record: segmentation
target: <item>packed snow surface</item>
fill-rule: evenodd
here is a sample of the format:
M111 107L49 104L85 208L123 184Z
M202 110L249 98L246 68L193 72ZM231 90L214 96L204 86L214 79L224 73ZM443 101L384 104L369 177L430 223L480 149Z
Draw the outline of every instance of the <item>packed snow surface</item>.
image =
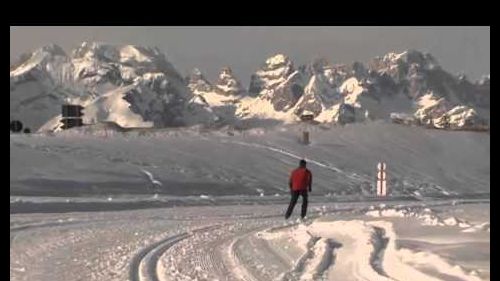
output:
M125 211L12 214L10 222L10 280L263 280L432 280L490 280L489 243L489 232L484 230L467 233L461 232L458 226L431 226L423 224L418 219L404 218L370 217L362 213L371 207L368 203L331 203L323 204L311 203L309 217L303 223L296 219L297 213L288 222L283 219L285 204L260 206L243 205L178 207L163 209L129 210ZM474 215L477 220L489 220L489 204L456 204L451 211L452 201L426 205L434 213L448 212L455 216ZM422 203L413 205L413 211L423 210ZM386 204L388 208L397 208L394 202ZM478 210L486 213L477 218Z
M111 280L400 280L490 280L489 135L471 132L447 132L380 123L348 125L344 127L309 127L312 143L306 146L299 141L305 127L258 128L244 131L230 128L212 131L198 127L162 130L119 130L111 126L81 128L53 134L10 135L10 280ZM314 177L307 220L297 220L301 201L288 222L283 219L289 196L287 186L288 174L305 157ZM390 196L376 199L373 188L377 164L380 160L386 163Z

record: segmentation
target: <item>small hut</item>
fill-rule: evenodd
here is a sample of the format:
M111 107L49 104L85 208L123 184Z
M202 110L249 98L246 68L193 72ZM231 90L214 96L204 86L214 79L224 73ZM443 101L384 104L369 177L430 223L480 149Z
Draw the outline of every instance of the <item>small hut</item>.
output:
M62 128L63 130L75 127L79 127L83 126L83 122L82 118L83 114L83 106L77 105L66 104L62 105L62 116L61 121L63 125Z

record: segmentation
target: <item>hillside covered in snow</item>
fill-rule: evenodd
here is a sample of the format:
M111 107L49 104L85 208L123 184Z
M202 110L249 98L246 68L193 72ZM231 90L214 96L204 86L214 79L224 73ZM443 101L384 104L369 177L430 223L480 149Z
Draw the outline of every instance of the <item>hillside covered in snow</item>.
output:
M140 132L136 131L121 132L113 128L77 128L64 131L54 136L42 134L33 136L12 134L11 138L10 195L78 196L83 195L111 196L123 194L160 194L172 196L268 196L272 198L287 198L288 192L286 180L291 169L297 166L299 159L306 158L314 175L313 196L340 198L369 198L375 195L376 164L384 160L388 167L388 184L391 196L415 198L436 197L468 197L482 194L488 196L490 191L490 141L489 134L474 132L447 132L416 127L407 127L374 120L373 124L349 124L344 127L326 128L311 128L311 145L303 145L300 141L302 126L291 125L270 129L253 129L245 131L189 129L183 128Z
M84 123L91 124L103 121L112 121L124 127L163 127L180 126L200 122L209 122L216 117L205 108L188 102L194 97L181 76L158 49L127 45L123 46L116 46L100 43L92 43L84 42L69 55L56 45L46 46L24 57L10 73L10 86L11 119L19 119L27 126L36 130L60 113L60 105L66 103L84 105Z

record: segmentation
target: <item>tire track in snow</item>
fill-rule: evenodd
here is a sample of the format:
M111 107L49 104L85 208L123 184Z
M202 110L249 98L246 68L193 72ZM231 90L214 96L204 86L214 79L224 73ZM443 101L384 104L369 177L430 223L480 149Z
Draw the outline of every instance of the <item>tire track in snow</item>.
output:
M153 244L146 248L142 251L136 256L134 258L131 263L130 281L139 281L143 280L154 281L160 281L156 272L156 266L159 256L164 252L177 243L186 238L190 236L188 233L180 233L182 234L175 235L162 240L160 242Z
M276 256L277 261L283 264L287 264L284 258L277 253L268 245L266 241L259 241L263 243L257 243L258 241L250 241L256 238L260 240L255 234L262 232L273 232L293 227L299 225L298 221L291 223L287 223L283 225L255 229L242 235L236 237L232 240L227 248L227 258L226 262L234 275L240 280L249 281L257 281L268 280L266 279L260 279L251 272L247 267L237 249L240 245L248 240L251 246L260 248ZM283 274L272 280L280 280L285 276Z
M219 237L223 233L230 232L230 228L222 227L194 235L185 241L176 246L177 250L170 253L165 253L161 258L162 262L158 263L158 272L161 272L169 280L176 280L188 277L193 279L198 278L202 280L206 280L213 276L222 277L227 275L224 265L217 253L216 248L227 239ZM172 260L175 256L175 261Z
M238 255L236 250L237 246L241 243L241 238L236 238L229 244L228 251L228 264L230 265L231 271L234 275L235 274L238 279L245 281L260 281L254 277L247 269L242 261L240 256Z
M215 225L201 228L189 232L185 232L168 237L150 245L142 250L131 259L130 266L130 272L129 276L131 281L141 281L145 280L150 281L159 281L161 280L158 275L157 268L158 262L161 256L170 248L179 242L193 235L193 233L198 232L206 231L214 228L221 227L221 225Z
M35 229L40 228L46 228L71 225L86 224L100 222L106 222L106 220L65 220L63 221L58 221L42 223L32 223L13 226L10 228L10 232L13 233L22 231Z
M252 274L243 261L241 254L238 253L237 248L247 239L257 233L263 231L273 231L279 229L288 228L297 225L297 223L293 223L282 226L264 227L257 228L250 231L241 235L234 237L228 245L225 253L223 253L223 258L228 267L233 275L239 280L248 281L261 281L257 277Z

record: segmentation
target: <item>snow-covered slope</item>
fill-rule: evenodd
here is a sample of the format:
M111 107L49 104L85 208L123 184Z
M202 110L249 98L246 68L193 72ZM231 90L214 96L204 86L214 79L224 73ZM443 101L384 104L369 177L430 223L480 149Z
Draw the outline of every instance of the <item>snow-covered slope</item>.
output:
M160 127L186 125L199 122L205 119L211 122L216 116L204 108L189 103L193 96L176 70L158 49L128 45L123 46L100 43L92 43L84 42L68 56L58 47L54 45L42 48L34 52L29 59L11 71L11 118L16 118L28 124L32 124L34 130L59 113L61 104L68 102L81 104L88 108L85 118L87 122L114 121L125 127L135 125ZM62 89L70 93L65 95L58 89Z
M434 106L422 105L421 100L425 96L431 95L434 99L439 101L440 107L439 114L443 114L445 110L443 108L450 110L455 107L466 107L477 113L475 117L474 125L467 126L457 125L465 129L484 128L488 122L489 118L489 76L485 77L482 81L471 83L463 75L455 76L445 71L438 63L432 55L414 50L408 50L400 54L390 53L381 58L379 57L373 60L370 64L371 72L379 75L376 85L380 85L380 78L384 76L383 87L379 87L378 92L382 91L395 93L399 95L403 94L411 99L415 114L418 119L431 119L436 118L437 111L433 110ZM454 114L457 120L457 124L471 123L465 119L465 115L458 116ZM428 113L432 115L425 115Z
M294 113L299 116L303 115L305 111L312 113L316 117L318 121L332 121L327 119L329 118L323 119L318 116L324 112L333 105L340 102L340 96L334 88L331 88L327 81L325 76L320 74L314 74L311 78L304 90L304 93L297 103L295 107ZM334 118L331 115L330 118Z
M221 71L219 75L219 79L215 85L214 90L218 93L222 95L229 96L237 96L245 94L245 90L242 86L239 80L234 76L230 67L224 67Z
M202 94L210 92L212 92L214 89L213 85L208 81L199 69L196 68L192 70L192 71L187 79L189 89L195 94Z
M29 127L34 132L49 119L61 112L60 106L68 100L87 95L81 91L78 87L70 87L70 85L61 85L57 80L66 79L70 72L69 59L61 48L56 45L48 45L33 52L17 63L17 68L11 69L10 76L10 119L21 120L25 127Z
M250 92L256 94L257 98L244 100L235 112L239 118L262 118L277 119L286 123L297 122L302 114L312 114L317 122L340 123L382 119L390 120L391 116L414 115L416 120L411 124L443 129L455 129L478 130L487 129L489 117L489 75L475 83L469 83L465 77L456 77L444 71L431 55L413 50L409 50L399 54L390 53L380 58L375 58L366 68L361 62L355 62L351 65L331 65L324 59L318 59L307 65L295 70L289 58L281 54L269 58L261 69L254 74L250 86ZM429 94L441 103L446 103L445 110L437 115L438 110L434 110L434 105L423 104L422 99L426 100ZM434 123L428 123L429 119L436 119ZM452 119L451 124L446 120ZM338 117L345 114L345 118Z
M172 195L199 195L200 190L209 195L230 195L261 194L255 190L262 188L264 195L287 194L286 180L289 172L304 156L315 176L313 191L314 195L357 196L373 193L377 163L383 161L387 163L388 184L391 195L424 196L428 195L445 196L457 194L490 193L490 143L488 134L473 132L447 132L395 125L377 121L370 124L349 124L343 127L335 126L330 129L310 128L311 144L306 146L300 143L302 126L295 125L272 129L254 129L242 132L234 130L229 134L219 131L200 131L185 128L149 131L150 137L141 137L139 132L130 131L125 135L117 134L104 139L99 135L85 135L85 127L80 131L68 130L55 137L41 135L36 137L11 135L11 193L34 192L76 193L80 192L115 192L148 193L141 170L149 170L164 186L159 192Z
M312 114L319 122L330 122L335 119L334 115L335 109L331 107L340 102L340 96L335 85L337 81L335 76L336 74L332 68L322 61L317 61L308 66L307 69L301 68L296 70L288 56L279 54L267 59L263 67L253 75L249 91L257 94L257 98L242 101L242 105L237 109L237 115L243 118L260 118L277 119L285 123L288 123L300 121L300 116L304 114Z
M477 111L472 108L468 106L459 105L454 107L448 111L440 117L434 123L435 127L445 129L450 129L473 130L484 130L488 128L488 125L485 120L478 115Z
M221 71L219 81L214 85L208 81L199 69L194 69L192 72L188 81L188 87L193 93L192 103L204 107L209 111L214 114L217 122L222 124L227 123L231 124L235 122L235 118L236 104L239 103L239 99L244 96L244 90L241 86L239 81L232 74L230 68L225 68Z
M259 97L270 101L275 111L286 111L294 106L303 93L304 84L300 73L295 69L291 60L286 56L282 54L278 54L267 59L261 69L260 69L252 76L249 88L250 93Z
M241 99L239 103L235 113L238 118L244 121L247 120L257 119L266 120L276 120L285 123L294 123L300 120L294 113L293 115L293 110L283 111L276 111L272 102L268 98L261 96L255 98L251 97L245 97Z

